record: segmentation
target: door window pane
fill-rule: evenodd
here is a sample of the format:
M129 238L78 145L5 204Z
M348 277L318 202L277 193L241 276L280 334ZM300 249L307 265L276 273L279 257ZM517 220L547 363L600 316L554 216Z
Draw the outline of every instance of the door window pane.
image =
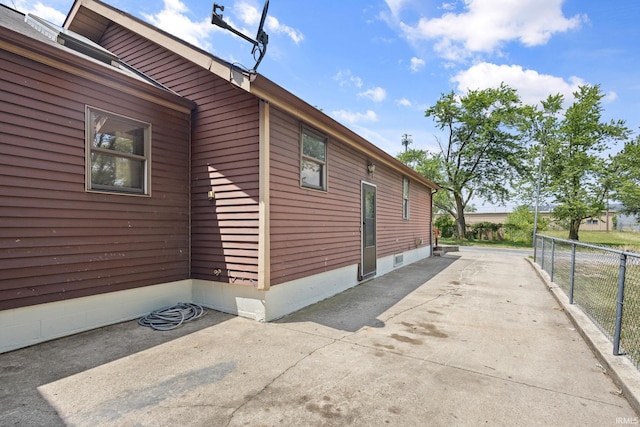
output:
M365 189L364 212L365 216L364 223L365 230L364 231L364 241L365 247L371 247L375 246L375 217L376 211L375 190Z

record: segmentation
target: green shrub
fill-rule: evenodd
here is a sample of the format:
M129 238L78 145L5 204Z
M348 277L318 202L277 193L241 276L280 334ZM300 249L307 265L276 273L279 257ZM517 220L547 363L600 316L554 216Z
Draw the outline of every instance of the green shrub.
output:
M505 239L515 242L532 243L534 220L534 212L532 212L528 206L520 206L507 216L504 226L505 234ZM542 218L539 214L537 228L538 232L545 230L548 227L549 223L548 219Z
M495 223L489 222L482 222L480 223L472 224L470 227L470 235L472 239L481 240L502 240L503 238L502 233L501 235L502 224Z
M453 237L456 233L456 223L454 218L449 215L440 215L434 222L434 226L439 229L441 233L441 237L446 238Z

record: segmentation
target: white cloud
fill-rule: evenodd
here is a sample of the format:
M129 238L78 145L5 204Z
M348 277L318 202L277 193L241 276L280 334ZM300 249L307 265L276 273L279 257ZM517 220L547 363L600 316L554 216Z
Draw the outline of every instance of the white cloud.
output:
M57 25L61 26L66 18L66 14L58 10L51 6L47 6L39 1L34 3L30 1L18 0L6 4L24 13L30 13L35 15Z
M416 57L412 57L411 60L410 70L413 72L417 72L421 70L425 65L425 61L421 59Z
M608 92L603 99L603 101L607 103L614 102L618 97L617 93L613 91L609 92Z
M185 4L178 0L164 0L164 6L162 10L156 14L151 15L143 13L143 17L153 25L168 32L185 41L206 50L211 50L211 46L207 39L214 30L215 26L211 25L209 16L199 22L193 21L186 15L189 11Z
M257 26L260 20L262 11L253 5L247 2L237 2L234 6L233 10L235 15L240 19L243 24L253 26Z
M456 4L455 1L453 2L443 2L440 7L440 9L447 10L453 10L456 8Z
M216 31L223 31L218 27L212 25L208 16L199 21L194 21L189 15L191 10L180 0L163 0L163 9L155 14L143 14L143 17L153 25L166 31L185 41L212 52L212 46L209 40L212 33ZM223 14L224 21L237 30L253 38L261 17L262 10L247 2L243 1L237 3ZM265 24L265 31L273 33L282 33L289 37L297 44L303 40L303 34L297 30L282 24L273 16L268 15ZM234 24L234 18L239 21L240 25ZM253 29L246 29L247 25Z
M397 104L404 107L409 107L412 105L411 101L406 98L402 98L395 101L396 103Z
M407 0L385 0L386 3L389 8L390 9L393 16L396 17L399 15L400 10Z
M331 113L332 116L338 120L349 124L353 124L361 122L375 122L378 120L377 115L374 111L368 109L365 113L346 111L348 110L336 110Z
M241 1L234 5L234 12L243 24L255 28L254 33L257 29L262 15L262 9L258 9L255 5L245 1ZM265 31L272 34L277 33L284 34L290 38L295 44L299 44L304 39L304 35L300 31L283 24L276 18L268 14L265 23ZM241 30L250 37L254 37L255 34L246 29Z
M299 44L300 42L304 40L304 35L300 31L280 23L276 17L268 16L266 22L266 29L271 32L276 33L280 33L284 34L290 38L295 44Z
M339 85L342 86L349 85L353 85L357 88L361 88L363 85L362 79L358 76L354 76L348 68L347 70L341 70L334 76L334 80L338 81Z
M375 102L379 102L383 101L386 97L386 92L383 88L379 87L374 87L358 94L358 96L363 97L370 99Z
M546 74L541 74L534 70L526 70L518 65L498 65L484 62L473 66L466 70L458 73L451 80L456 83L459 92L470 90L498 87L502 82L517 90L524 104L535 104L551 95L559 93L565 96L565 101L571 101L578 86L586 84L584 80L578 77L571 77L567 81L563 78Z
M588 18L578 15L568 18L563 15L561 6L564 0L465 0L465 11L461 13L448 12L437 18L421 18L414 27L405 23L399 23L405 36L412 41L435 40L434 50L442 57L451 60L461 60L469 57L474 53L496 53L505 42L517 41L526 46L544 45L554 33L567 31L578 27Z

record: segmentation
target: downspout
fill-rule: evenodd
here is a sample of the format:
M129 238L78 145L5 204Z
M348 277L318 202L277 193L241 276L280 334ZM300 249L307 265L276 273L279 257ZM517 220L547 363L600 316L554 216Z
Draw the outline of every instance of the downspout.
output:
M433 197L438 191L438 189L432 189L430 200L431 207L430 210L430 257L432 257L433 256L435 247L434 246L434 235L433 230L434 224L433 201Z
M193 292L192 271L192 242L193 240L192 235L193 231L192 226L192 181L193 177L192 172L192 143L193 125L192 116L193 116L195 108L191 110L189 117L188 148L188 269L189 267L188 278L190 279L192 291L192 303L193 301Z
M260 106L259 117L259 188L258 255L258 280L257 289L266 291L270 289L270 185L270 107L268 102L261 99L259 102Z

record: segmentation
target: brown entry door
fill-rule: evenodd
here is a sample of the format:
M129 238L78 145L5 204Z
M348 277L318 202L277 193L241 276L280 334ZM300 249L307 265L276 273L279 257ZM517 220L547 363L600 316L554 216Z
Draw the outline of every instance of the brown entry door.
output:
M370 184L362 183L362 257L360 277L361 280L375 276L376 272L376 187Z

